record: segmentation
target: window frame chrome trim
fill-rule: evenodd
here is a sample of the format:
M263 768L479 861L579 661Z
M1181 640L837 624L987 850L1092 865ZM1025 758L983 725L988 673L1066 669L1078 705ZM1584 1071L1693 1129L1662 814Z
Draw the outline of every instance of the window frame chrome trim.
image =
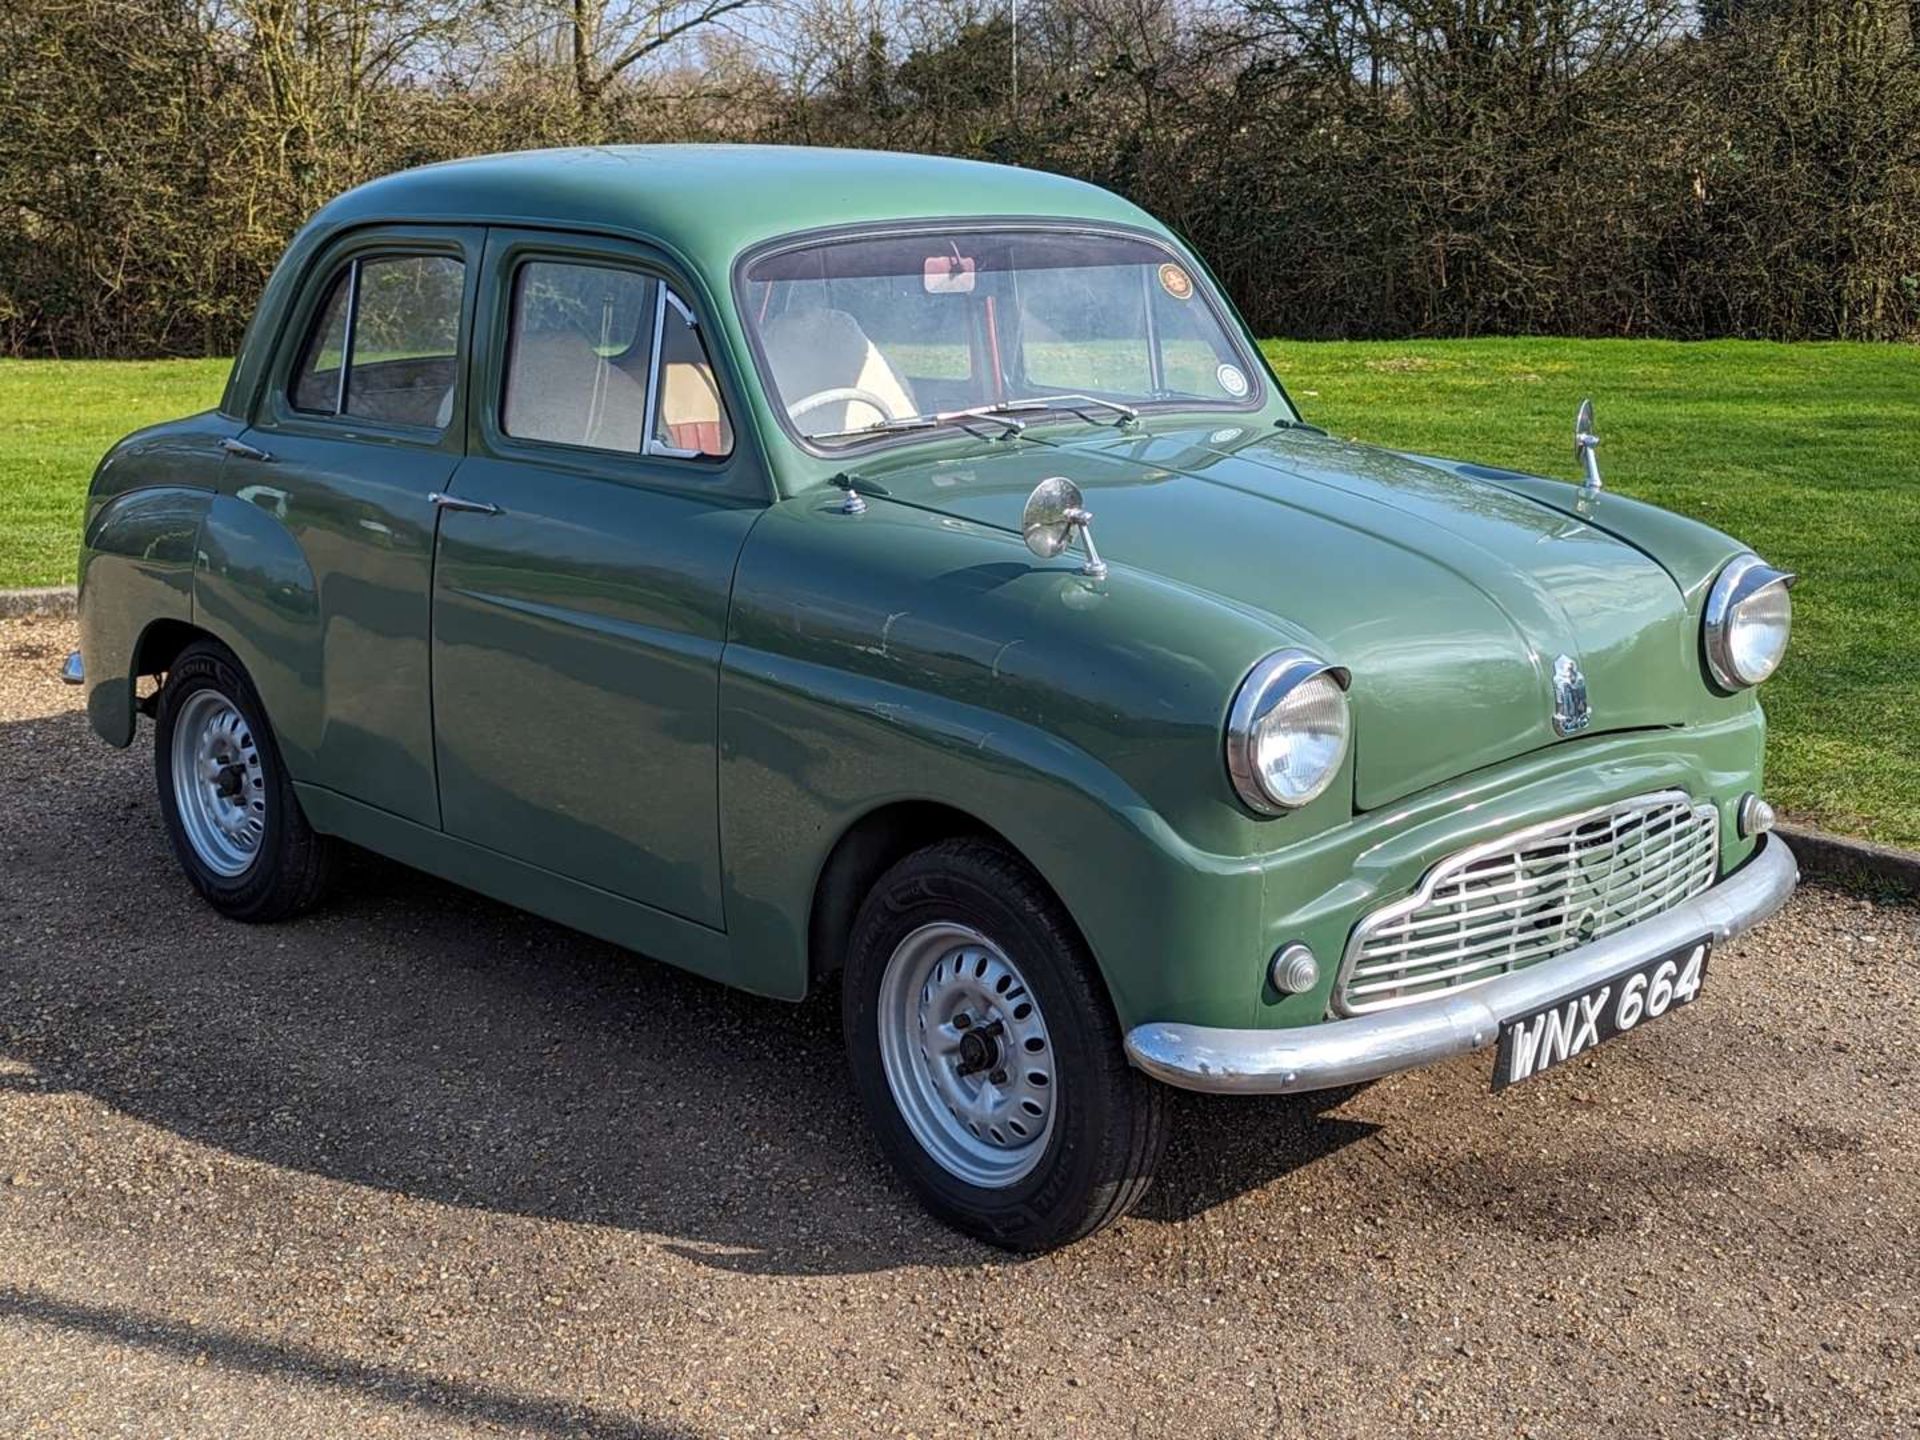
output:
M504 271L505 319L498 348L499 364L491 417L501 439L512 445L593 457L613 457L620 460L663 459L690 461L702 466L719 466L732 458L733 449L722 455L675 447L656 439L659 404L663 402L662 341L667 307L671 305L699 339L709 367L715 366L696 313L673 289L666 272L642 259L620 255L577 254L528 245L522 253L510 254L499 268ZM650 330L650 351L643 396L642 443L634 452L514 434L505 428L506 396L514 364L520 276L530 266L539 264L628 272L653 285L655 293ZM736 433L717 370L715 376L716 397L729 437Z
M472 412L468 402L476 299L484 254L486 227L458 221L447 223L395 217L353 226L303 257L294 293L273 313L270 332L244 344L248 358L257 344L267 352L254 379L229 378L253 396L236 411L220 411L267 435L299 435L320 440L410 448L463 456L469 454L467 425L457 417ZM420 425L295 407L292 396L305 346L329 288L343 280L355 258L367 264L390 258L437 257L453 260L462 268L462 279L454 383L454 414L446 426ZM251 362L236 360L236 373Z
M357 311L361 268L364 257L356 255L350 262L347 277L347 292L341 357L336 389L336 405L333 413L336 418L348 416L346 406L350 376L353 368L353 348L357 324Z
M720 459L725 457L711 457L699 449L683 449L659 440L657 434L661 421L660 408L664 401L664 382L662 352L667 308L670 303L686 322L690 330L698 331L698 327L684 301L674 294L664 278L656 277L656 300L650 361L646 393L642 452L644 456L688 460Z

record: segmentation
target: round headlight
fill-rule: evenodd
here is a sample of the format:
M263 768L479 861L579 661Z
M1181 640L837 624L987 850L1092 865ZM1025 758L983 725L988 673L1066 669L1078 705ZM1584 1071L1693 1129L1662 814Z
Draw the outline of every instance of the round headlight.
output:
M1703 639L1707 665L1717 684L1729 691L1756 685L1774 673L1785 653L1791 628L1791 600L1788 592L1797 577L1764 564L1757 556L1746 555L1729 562L1714 583L1705 608Z
M1349 673L1299 650L1288 649L1269 655L1253 668L1237 694L1229 719L1226 741L1227 768L1237 794L1250 809L1267 816L1303 806L1324 792L1338 771L1348 744L1350 724L1346 693Z

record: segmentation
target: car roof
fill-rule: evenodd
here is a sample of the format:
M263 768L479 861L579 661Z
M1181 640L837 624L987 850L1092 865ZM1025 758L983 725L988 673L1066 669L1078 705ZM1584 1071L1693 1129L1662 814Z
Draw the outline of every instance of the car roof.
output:
M716 144L620 146L520 151L445 162L397 173L361 185L324 205L290 242L264 292L219 404L223 413L246 421L265 384L270 359L312 262L338 238L360 226L409 224L494 226L597 232L647 241L677 257L713 309L710 317L738 354L745 342L730 273L739 254L767 241L802 232L893 221L1039 218L1130 227L1179 243L1149 213L1098 186L1045 172L945 157L832 148Z
M1160 228L1146 213L1107 190L1065 177L1009 166L925 155L825 148L715 144L621 146L525 151L452 161L398 173L361 185L322 208L313 228L326 230L379 221L470 221L632 232L657 241L710 272L722 271L741 250L776 236L825 227L912 218L1050 216Z

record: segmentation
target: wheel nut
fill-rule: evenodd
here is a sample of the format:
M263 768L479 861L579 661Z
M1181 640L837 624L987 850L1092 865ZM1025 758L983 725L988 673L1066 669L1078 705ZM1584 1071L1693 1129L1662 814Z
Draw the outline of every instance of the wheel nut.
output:
M1004 1085L1007 1081L1007 1073L1003 1070L996 1070L991 1073L989 1078L991 1082L996 1085Z

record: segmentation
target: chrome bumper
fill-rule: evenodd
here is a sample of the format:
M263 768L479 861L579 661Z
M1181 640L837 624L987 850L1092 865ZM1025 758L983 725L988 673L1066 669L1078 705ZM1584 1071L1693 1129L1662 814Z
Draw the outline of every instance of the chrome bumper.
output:
M1154 1078L1182 1088L1219 1093L1286 1093L1331 1088L1370 1080L1492 1045L1503 1021L1531 1013L1565 994L1581 991L1639 963L1709 934L1718 942L1742 933L1780 909L1799 881L1793 852L1775 835L1767 835L1742 869L1695 898L1618 934L1461 991L1354 1018L1281 1029L1225 1029L1155 1022L1133 1028L1125 1042L1130 1061Z

